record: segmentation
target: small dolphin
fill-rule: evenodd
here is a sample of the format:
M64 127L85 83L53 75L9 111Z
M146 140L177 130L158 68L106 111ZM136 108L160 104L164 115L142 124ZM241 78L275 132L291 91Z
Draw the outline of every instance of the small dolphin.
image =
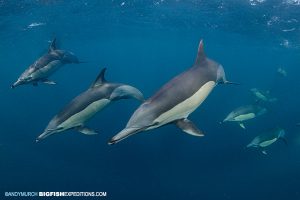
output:
M287 146L287 142L285 138L285 130L281 128L276 128L272 130L264 133L260 135L255 137L247 146L247 148L253 147L254 148L259 148L262 152L263 154L267 154L265 148L269 146L275 142L279 140L282 140Z
M230 121L238 122L241 128L245 129L245 124L244 126L243 122L249 120L266 113L267 109L257 105L245 105L247 106L242 106L235 109L227 115L227 116L223 121L223 122Z
M30 64L29 68L24 71L18 79L10 88L14 88L20 85L28 84L32 84L37 87L39 81L40 82L52 85L57 83L48 79L49 75L50 76L62 66L65 64L76 63L80 63L75 55L71 52L63 50L60 50L56 48L56 39L54 39L51 43L47 54L46 54L41 57L31 65Z
M198 52L196 60L193 66L188 70L175 77L167 83L155 94L141 105L139 107L134 113L127 124L126 128L113 137L109 142L109 144L114 144L134 134L163 126L169 124L174 124L183 131L194 136L204 136L203 132L198 129L191 121L187 119L190 114L199 107L218 83L230 84L234 84L234 83L227 81L225 75L222 65L206 57L204 52L203 41L201 40L198 48Z
M300 123L297 123L297 126L300 126Z
M263 91L257 89L257 88L254 88L250 89L250 90L255 97L258 101L273 102L277 101L277 98L274 98L270 96L270 91Z
M134 98L138 100L143 101L144 99L142 93L137 89L131 86L123 84L107 82L104 76L106 68L104 68L90 88L75 98L57 115L51 120L45 130L36 140L37 141L44 139L52 134L62 132L70 129L74 129L84 134L90 135L97 134L97 132L85 126L85 123L97 113L105 107L110 103L117 100L122 99Z

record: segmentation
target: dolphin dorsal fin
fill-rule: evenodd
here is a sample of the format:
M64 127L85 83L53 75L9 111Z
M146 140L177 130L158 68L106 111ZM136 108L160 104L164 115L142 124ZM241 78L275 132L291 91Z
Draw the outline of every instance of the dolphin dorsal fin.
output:
M107 68L103 68L92 85L91 84L91 88L101 85L106 82L107 82L105 78L105 72Z
M54 38L51 43L49 47L48 53L49 52L56 50L56 38Z
M198 51L196 59L195 64L199 64L205 60L206 58L206 56L204 50L204 45L203 40L201 40L198 47Z

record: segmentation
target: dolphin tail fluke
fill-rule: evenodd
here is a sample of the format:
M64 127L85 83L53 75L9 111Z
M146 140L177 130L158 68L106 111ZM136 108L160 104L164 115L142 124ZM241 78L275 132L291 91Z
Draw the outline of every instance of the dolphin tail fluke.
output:
M78 130L77 131L86 135L95 135L99 133L94 130L84 126L82 126L77 128L74 130Z
M144 100L143 94L136 88L129 85L122 85L120 86L114 90L110 97L110 99L115 100L124 99L133 98L143 102Z
M112 138L108 143L110 145L115 144L128 137L132 135L141 131L141 129L137 128L126 128L124 129Z
M182 120L177 120L175 123L175 125L183 131L191 135L196 136L204 136L204 133L195 126L193 122L187 119L180 119Z
M280 137L279 139L287 146L288 146L288 143L285 137Z
M286 134L285 130L281 129L283 130L280 130L279 137L277 138L286 144L284 145L288 145L288 143L285 136Z

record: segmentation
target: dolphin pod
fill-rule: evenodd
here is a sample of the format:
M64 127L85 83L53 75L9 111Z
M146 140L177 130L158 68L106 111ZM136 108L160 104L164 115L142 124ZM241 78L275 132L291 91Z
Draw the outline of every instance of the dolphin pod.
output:
M37 142L53 134L62 132L67 130L74 129L84 134L89 135L97 134L97 132L85 126L85 123L97 113L110 103L122 99L134 98L140 101L144 100L142 93L137 89L129 85L118 83L113 83L109 82L105 79L105 75L106 67L100 73L90 88L75 98L58 114L51 120L45 130L36 140Z
M93 84L85 91L76 97L51 119L44 131L36 139L37 142L42 140L54 134L60 133L70 130L75 130L86 135L94 135L98 132L86 126L86 123L100 111L111 103L123 99L133 98L143 102L133 113L124 129L111 138L108 144L114 144L119 142L132 135L149 130L158 128L165 125L173 124L186 133L198 137L204 136L204 132L199 129L193 122L188 119L189 115L195 111L205 100L217 84L238 84L236 83L227 81L224 70L222 65L206 56L202 39L199 44L196 59L193 65L188 69L172 79L164 85L151 97L145 101L142 93L136 88L127 84L109 82L105 78L106 68L102 69ZM56 83L48 79L51 75L63 65L73 63L81 63L75 55L68 51L56 49L56 38L51 43L47 54L43 55L26 70L11 87L14 88L20 85L31 84L35 86L39 83L54 84ZM242 106L235 109L227 115L223 122L230 121L238 122L241 127L245 129L243 122L249 120L266 113L267 109L254 103L250 105ZM278 128L257 136L247 145L247 149L251 147L260 149L262 153L267 154L265 148L282 139L286 143L284 129ZM276 101L276 98L272 98L269 93L253 88L251 91L258 101L271 102Z
M37 86L39 82L42 83L48 84L52 85L57 83L48 79L51 75L61 67L66 64L75 63L81 63L75 55L71 52L63 50L60 50L56 48L56 39L54 39L51 43L48 52L37 60L24 71L18 79L10 88L14 88L20 85L28 84L32 84L33 86Z
M255 137L247 146L247 148L253 147L251 148L256 148L260 149L263 154L267 154L266 149L266 148L274 143L279 140L282 140L287 146L287 142L285 138L285 130L281 128L277 128L273 129Z
M195 126L187 117L200 106L218 83L231 84L233 83L226 80L225 73L222 65L206 57L204 50L203 42L201 39L198 49L198 51L194 65L191 68L175 77L167 83L157 92L153 96L147 100L135 111L124 129L112 138L109 142L109 144L114 144L132 135L145 131L157 128L169 124L173 124L183 131L194 136L202 136L205 134Z

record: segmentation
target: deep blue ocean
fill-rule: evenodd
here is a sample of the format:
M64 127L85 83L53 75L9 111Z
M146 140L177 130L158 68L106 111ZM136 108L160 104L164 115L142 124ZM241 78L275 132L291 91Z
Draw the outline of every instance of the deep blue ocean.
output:
M300 57L300 0L211 0L154 0L144 1L112 0L108 1L86 0L69 1L57 0L0 0L0 130L0 199L4 198L6 192L42 192L64 191L68 192L105 191L108 195L99 199L192 199L215 200L225 199L240 200L266 199L279 200L285 199L294 200L300 199L300 128L295 125L300 122L299 91ZM193 137L170 125L135 135L113 146L107 144L110 138L124 128L128 120L140 103L132 99L117 101L98 113L87 125L101 133L94 136L87 136L72 130L52 136L39 143L35 142L36 137L41 134L53 116L75 97L89 87L103 67L107 67L106 80L130 84L141 90L146 98L150 97L165 83L178 74L192 66L196 56L198 44L203 38L206 55L222 64L228 80L240 83L242 85L218 85L206 100L189 118L205 133L205 137ZM40 84L37 88L27 84L11 90L11 85L27 67L46 52L51 40L56 37L59 48L71 51L84 63L66 65L51 77L58 85ZM279 101L263 104L269 110L266 114L245 123L246 131L233 122L219 124L235 107L254 103L254 98L250 91L251 87L269 91ZM268 156L257 150L244 148L254 137L264 131L278 126L285 129L288 145L278 142L268 148ZM285 69L287 76L283 77L277 71L279 67Z

